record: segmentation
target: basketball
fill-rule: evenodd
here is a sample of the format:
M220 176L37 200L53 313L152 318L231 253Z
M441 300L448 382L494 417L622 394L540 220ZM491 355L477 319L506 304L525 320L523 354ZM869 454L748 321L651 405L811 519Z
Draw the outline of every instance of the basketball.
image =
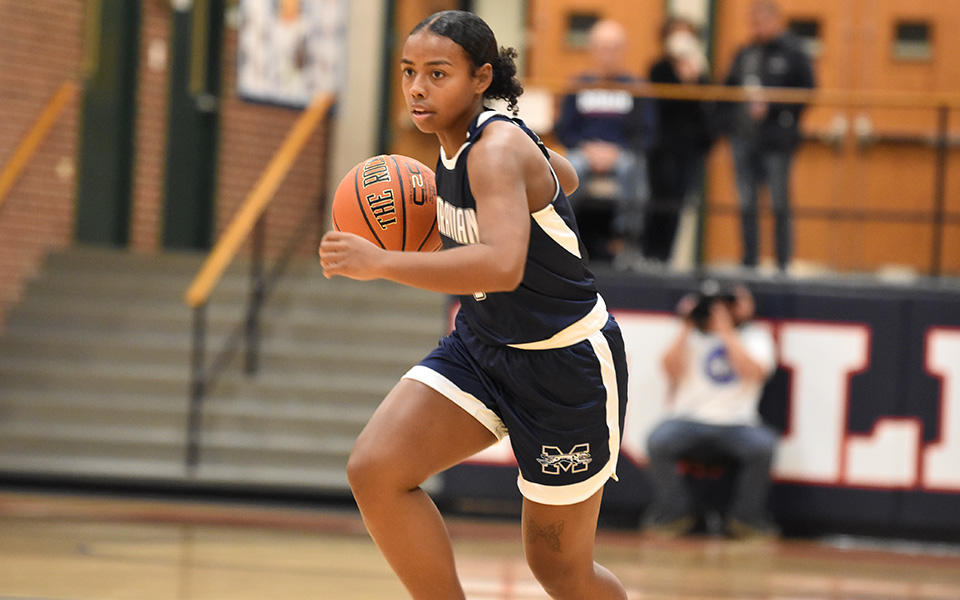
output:
M433 171L418 161L402 155L378 155L359 163L346 174L337 187L332 204L332 221L334 229L356 234L387 250L414 251L434 251L440 249L441 243L436 221L436 185Z

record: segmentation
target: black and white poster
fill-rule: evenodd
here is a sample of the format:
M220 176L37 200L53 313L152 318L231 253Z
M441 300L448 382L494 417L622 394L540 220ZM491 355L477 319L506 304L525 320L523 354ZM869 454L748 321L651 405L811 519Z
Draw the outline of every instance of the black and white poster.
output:
M336 92L342 83L345 62L347 5L346 0L240 0L239 28L237 58L237 93L244 99L296 107L305 107L317 93Z

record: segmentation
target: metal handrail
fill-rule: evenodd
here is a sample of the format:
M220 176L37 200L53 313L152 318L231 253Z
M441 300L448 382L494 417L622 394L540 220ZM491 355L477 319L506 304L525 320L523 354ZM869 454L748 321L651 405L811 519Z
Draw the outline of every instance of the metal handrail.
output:
M188 306L196 308L206 303L214 288L263 213L309 137L329 111L334 101L332 94L323 94L318 96L296 122L287 137L262 174L240 209L216 244L192 282L185 295L185 301Z
M626 85L613 82L606 83L590 82L576 83L554 80L527 80L526 86L537 86L557 94L569 94L585 88L605 87L626 90L636 97L717 102L763 101L772 103L828 105L855 108L929 109L936 112L936 131L922 140L935 151L934 188L933 207L926 220L933 228L929 276L938 277L942 275L942 255L945 224L956 222L957 215L946 210L947 158L951 148L956 147L955 138L949 131L949 111L960 109L960 94L947 92L910 92L890 90L868 90L769 88L749 86L638 83ZM877 141L900 141L900 137L877 133ZM865 220L865 214L861 211L853 217ZM839 216L842 211L833 211Z
M333 94L318 95L297 120L224 233L217 242L185 294L185 302L193 311L190 396L187 430L186 467L191 474L199 464L202 405L207 392L238 350L241 341L245 341L246 351L244 369L248 375L258 371L259 323L261 310L270 292L285 270L293 254L314 222L322 229L326 202L325 191L322 187L316 206L310 209L313 215L302 218L296 231L292 234L268 273L264 273L265 235L265 213L277 190L308 140L321 123L327 122L334 100ZM227 268L252 232L250 272L251 290L244 318L227 338L223 347L207 367L206 358L206 309L211 294ZM324 137L324 165L328 160L327 145L330 137L328 132Z
M44 107L35 121L23 138L10 158L0 171L0 207L2 207L7 196L31 158L48 134L66 106L75 96L78 86L72 81L67 80L61 85Z
M780 103L793 103L856 107L903 108L938 108L945 105L948 109L960 109L960 93L944 92L917 92L893 90L857 90L834 88L819 88L809 89L750 86L731 86L715 84L669 84L644 82L629 84L598 82L587 82L581 83L548 79L528 79L523 82L526 87L538 87L558 94L575 93L578 89L604 87L627 90L637 97L724 102L741 102L755 100Z

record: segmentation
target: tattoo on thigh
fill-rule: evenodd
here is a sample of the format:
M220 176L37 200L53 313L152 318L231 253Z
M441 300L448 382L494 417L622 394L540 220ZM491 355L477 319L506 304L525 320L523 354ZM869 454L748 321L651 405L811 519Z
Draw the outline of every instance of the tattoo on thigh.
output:
M531 519L528 523L527 531L530 543L534 543L542 538L549 549L562 554L562 549L560 536L564 528L564 521L558 521L545 527L542 527Z

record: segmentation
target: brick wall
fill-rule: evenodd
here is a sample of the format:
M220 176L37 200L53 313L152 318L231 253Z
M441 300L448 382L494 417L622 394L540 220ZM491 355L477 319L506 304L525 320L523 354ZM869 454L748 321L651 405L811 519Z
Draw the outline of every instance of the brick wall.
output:
M5 165L48 101L65 80L79 80L81 60L83 7L82 0L0 0L0 166ZM20 298L25 281L34 274L49 251L68 245L73 237L73 222L79 97L69 103L0 207L0 328L5 310Z
M84 3L80 0L0 0L0 165L5 164L43 106L65 79L81 82ZM0 209L0 329L4 312L21 299L25 282L36 273L48 253L72 244L76 178L75 167L79 130L78 116L79 96L68 106ZM131 212L130 248L138 253L160 252L170 53L171 9L168 1L143 2L137 101L134 177ZM217 197L215 201L216 235L221 234L282 142L301 111L245 102L235 96L236 31L228 27L224 36L223 87ZM311 208L323 187L323 126L312 136L274 199L268 214L267 251L275 252ZM299 248L302 255L315 253L314 235Z
M247 102L237 97L236 90L236 31L228 28L224 37L223 70L223 101L221 105L221 135L219 147L218 197L216 205L215 226L217 235L222 233L253 187L265 167L283 142L298 117L302 114L300 110ZM323 140L325 126L321 125L310 138L272 202L267 215L267 250L272 253L278 250L315 203L324 185L323 172ZM304 253L315 252L315 236L309 236L300 251Z
M142 15L137 96L135 158L131 214L130 247L137 252L152 253L158 251L160 245L167 127L167 109L169 98L169 83L170 41L172 12L169 2L145 2L142 7Z

